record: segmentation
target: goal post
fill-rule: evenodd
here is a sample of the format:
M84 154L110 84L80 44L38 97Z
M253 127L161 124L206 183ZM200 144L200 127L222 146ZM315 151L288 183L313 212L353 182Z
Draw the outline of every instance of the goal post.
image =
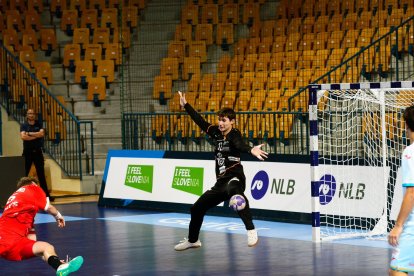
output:
M402 196L401 177L399 171L402 151L408 144L405 132L405 124L402 117L404 109L414 103L414 82L410 81L397 82L324 84L308 86L309 98L310 153L312 212L312 237L315 242L326 240L362 237L382 240L393 226L401 204Z

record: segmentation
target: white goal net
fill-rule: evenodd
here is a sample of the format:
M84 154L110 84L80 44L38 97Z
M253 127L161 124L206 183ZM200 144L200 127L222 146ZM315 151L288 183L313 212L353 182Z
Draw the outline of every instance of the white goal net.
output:
M405 126L402 116L405 108L413 104L414 96L414 89L406 88L359 89L320 90L317 92L318 100L317 108L318 148L319 205L320 211L320 240L343 238L365 237L370 238L384 238L393 225L401 205L402 195L401 179L399 174L401 153L408 144L405 132Z

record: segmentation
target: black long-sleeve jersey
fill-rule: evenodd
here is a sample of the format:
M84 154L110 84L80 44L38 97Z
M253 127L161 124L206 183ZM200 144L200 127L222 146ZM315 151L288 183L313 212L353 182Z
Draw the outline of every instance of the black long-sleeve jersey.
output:
M191 105L187 103L184 107L187 112L195 123L213 139L215 147L215 167L217 179L227 177L238 175L244 176L243 168L240 161L240 156L241 152L250 152L252 148L243 141L242 136L239 130L233 127L227 135L223 135L218 126L205 121L203 117L196 111L195 111Z

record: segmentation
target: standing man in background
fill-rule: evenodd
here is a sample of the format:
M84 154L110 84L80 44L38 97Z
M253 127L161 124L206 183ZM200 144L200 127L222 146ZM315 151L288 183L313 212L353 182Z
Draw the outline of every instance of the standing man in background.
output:
M40 183L40 186L43 190L50 201L54 201L54 198L50 197L47 185L44 168L44 158L42 150L43 144L43 140L45 133L42 125L39 121L35 120L35 114L33 109L28 109L26 116L26 122L21 125L20 130L20 135L23 142L23 155L25 159L25 173L28 177L32 164L34 163L36 169L37 177Z

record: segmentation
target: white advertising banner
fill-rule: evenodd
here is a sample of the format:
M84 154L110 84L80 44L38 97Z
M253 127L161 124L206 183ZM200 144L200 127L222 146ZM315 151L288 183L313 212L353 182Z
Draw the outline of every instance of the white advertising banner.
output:
M212 187L215 182L214 162L210 160L191 160L156 158L129 158L112 156L109 161L104 194L104 198L126 199L190 204L194 203L201 194ZM310 199L309 164L259 162L247 162L243 162L246 178L246 187L245 194L249 199L251 208L299 212L310 212ZM198 174L193 170L201 168L202 172ZM264 180L259 177L265 175Z
M212 187L215 182L214 160L206 160L176 159L163 158L162 154L155 158L133 153L127 157L123 156L109 155L105 175L105 189L103 194L104 198L192 204L196 201L201 194ZM321 185L319 191L321 206L321 213L340 215L368 217L376 218L381 216L386 202L386 193L382 168L362 166L332 166L319 167L325 174L321 176ZM310 165L299 163L287 163L252 161L243 161L243 165L246 177L246 185L245 194L249 200L251 208L256 209L308 213L312 212L311 205ZM401 182L397 180L391 217L395 218L398 213L402 195Z

